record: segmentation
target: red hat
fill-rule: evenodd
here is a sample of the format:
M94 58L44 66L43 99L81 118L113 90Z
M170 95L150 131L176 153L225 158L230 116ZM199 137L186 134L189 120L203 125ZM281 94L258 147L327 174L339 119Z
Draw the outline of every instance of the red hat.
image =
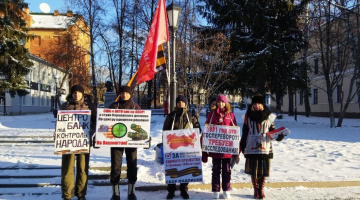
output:
M216 100L216 104L218 101L222 101L226 104L227 103L227 99L225 95L219 95Z

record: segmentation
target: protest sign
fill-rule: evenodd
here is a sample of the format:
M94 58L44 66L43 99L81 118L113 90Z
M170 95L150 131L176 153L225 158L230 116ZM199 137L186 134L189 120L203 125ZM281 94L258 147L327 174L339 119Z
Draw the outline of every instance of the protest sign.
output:
M55 153L60 155L65 154L78 154L89 153L90 142L89 138L91 137L89 132L90 128L91 110L59 110L57 116L56 126L55 131Z
M116 147L139 147L148 148L150 144L150 134L151 112L150 110L141 110L119 109L108 109L98 108L97 111L96 139L96 146L101 147L101 146Z
M205 129L202 135L202 151L207 152L238 155L239 153L239 143L241 135L240 133L240 129L238 126L234 126L212 125L205 125Z
M175 130L163 131L163 146L164 156L165 176L166 176L165 180L167 184L183 183L194 182L203 182L202 168L201 155L201 150L199 138L199 129L195 129L187 129Z

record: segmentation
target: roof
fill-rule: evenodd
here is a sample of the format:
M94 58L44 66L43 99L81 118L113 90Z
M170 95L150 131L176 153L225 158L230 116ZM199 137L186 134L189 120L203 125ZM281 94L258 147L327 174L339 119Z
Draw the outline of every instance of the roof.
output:
M59 15L55 16L52 14L47 14L47 15L35 13L30 13L33 22L30 27L30 29L38 29L42 28L51 29L67 29L69 25L74 25L78 18L77 16L71 16L71 17L64 15Z

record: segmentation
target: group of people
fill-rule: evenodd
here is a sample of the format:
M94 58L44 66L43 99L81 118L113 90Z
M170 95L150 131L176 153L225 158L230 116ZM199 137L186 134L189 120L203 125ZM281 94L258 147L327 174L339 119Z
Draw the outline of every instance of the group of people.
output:
M243 153L246 159L245 164L245 173L250 175L254 190L254 199L265 199L264 190L265 180L270 174L270 162L273 157L272 144L270 138L266 136L266 133L275 129L274 121L276 117L265 104L265 101L262 95L256 95L252 98L252 102L245 114L240 143L239 154ZM62 190L62 198L66 200L71 198L76 195L79 200L85 200L87 185L87 178L89 166L89 154L71 154L62 156L61 182ZM120 200L119 184L121 172L122 160L124 150L126 155L128 184L128 200L136 200L135 189L135 184L137 180L137 148L133 148L111 147L111 164L110 181L112 185L112 195L111 200ZM212 157L212 177L211 181L213 196L217 200L220 196L220 187L223 191L223 198L226 199L230 198L231 182L231 159L234 159L237 164L239 161L239 155L202 152L202 162L207 163L208 157ZM188 110L188 99L180 94L176 99L176 107L171 113L167 114L163 126L163 130L171 130L195 128L199 128L201 133L201 127L197 116ZM71 89L66 102L59 108L63 110L91 110L91 124L90 133L91 137L95 133L96 121L96 107L92 102L90 96L84 94L84 89L79 85L74 85ZM236 118L231 111L231 107L227 100L225 95L219 95L216 100L211 106L211 112L208 113L205 125L214 125L237 126ZM132 92L130 87L126 86L121 86L119 98L108 108L115 109L141 109L139 105L132 100ZM183 199L189 199L188 188L188 183L180 183L180 194ZM168 192L166 199L173 199L175 196L176 184L168 184L167 188ZM76 158L76 181L74 185L74 174L75 156ZM285 137L280 134L276 141L280 141Z

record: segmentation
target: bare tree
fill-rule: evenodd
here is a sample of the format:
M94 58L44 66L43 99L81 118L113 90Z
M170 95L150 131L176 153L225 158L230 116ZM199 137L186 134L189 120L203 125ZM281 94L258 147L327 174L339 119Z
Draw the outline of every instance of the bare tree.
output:
M207 105L209 96L217 95L221 86L228 81L229 73L231 66L231 58L229 55L230 45L230 41L223 33L213 33L210 31L205 29L203 30L199 30L195 32L196 36L190 41L192 50L190 55L191 59L191 65L189 65L189 73L187 73L188 85L191 98L191 102L197 103L197 114L203 107L205 102Z
M84 33L89 35L90 39L90 51L88 52L90 55L90 64L92 75L92 85L94 98L94 103L97 104L97 91L96 86L95 65L95 50L94 50L97 37L98 37L101 31L102 23L101 25L102 20L101 17L104 16L104 8L101 6L105 4L103 0L66 0L66 2L70 3L70 5L82 15L88 23L88 29L90 31L83 31Z
M317 1L312 3L317 12L312 12L312 18L315 29L312 32L311 42L312 46L311 50L313 54L319 54L319 70L317 75L314 68L312 79L313 88L315 87L326 92L328 101L330 122L330 127L335 127L335 121L336 113L334 107L334 102L340 103L339 114L340 112L339 119L337 126L341 126L342 120L350 102L355 97L354 86L356 78L359 73L358 69L359 63L359 43L355 41L354 37L355 33L359 37L358 31L359 27L359 20L358 15L352 15L349 11L340 5L333 4L331 1ZM351 79L349 87L343 88L344 80L349 77ZM337 93L336 100L334 100L334 93ZM345 101L344 93L348 94Z

